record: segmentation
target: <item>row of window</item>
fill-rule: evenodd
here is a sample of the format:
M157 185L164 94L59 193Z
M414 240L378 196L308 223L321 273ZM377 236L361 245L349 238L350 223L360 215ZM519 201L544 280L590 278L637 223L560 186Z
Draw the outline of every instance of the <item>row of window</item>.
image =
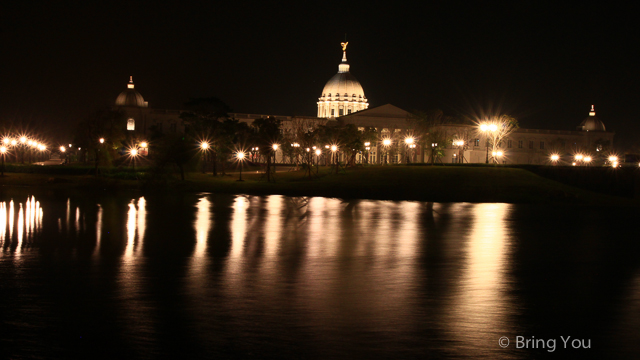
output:
M351 96L354 98L359 97L357 98L362 98L362 95L358 95L354 94ZM346 93L345 92L344 97L348 97L350 96ZM327 96L327 97L331 97L332 95L330 92ZM340 95L339 94L335 94L336 97L340 97ZM325 95L323 94L322 96L324 97Z
M135 119L130 117L127 121L127 130L130 131L135 131ZM177 130L177 124L175 123L171 123L170 126L170 131L175 133ZM157 123L156 125L157 131L162 132L162 123Z
M518 140L517 148L522 149L524 146L524 141L522 140ZM534 149L535 142L532 140L528 142L528 148L530 149ZM507 139L507 148L513 148L513 143L511 139ZM480 139L476 138L475 140L474 138L474 146L479 147L480 145ZM545 149L545 142L540 140L539 145L539 149ZM487 140L485 144L488 148L489 145L489 141ZM561 145L563 148L565 145L564 141Z
M339 115L337 116L343 116L344 114L344 109L339 109ZM331 109L331 116L335 116L335 109ZM351 114L352 113L352 109L347 109L347 114Z

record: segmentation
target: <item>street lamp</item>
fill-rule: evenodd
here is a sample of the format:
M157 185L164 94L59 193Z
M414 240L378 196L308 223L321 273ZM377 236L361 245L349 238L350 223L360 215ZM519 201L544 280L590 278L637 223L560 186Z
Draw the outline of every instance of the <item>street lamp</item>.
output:
M99 166L99 156L100 148L98 147L96 148L95 159L95 176L98 176ZM104 138L99 138L99 140L98 140L101 145L103 145L105 140Z
M391 144L391 139L388 138L383 140L383 145L385 148L385 154L384 163L382 164L387 164L388 159L388 150Z
M461 163L463 162L464 154L464 144L465 144L464 140L457 140L453 142L454 145L458 147L460 156L457 157L459 163Z
M242 173L243 161L245 157L245 156L244 152L240 151L242 152L238 152L236 155L237 158L240 163L240 172L239 179L236 181L243 181L242 178Z
M484 133L490 133L494 135L495 136L496 131L497 133L498 128L496 124L490 124L484 123L480 125L480 130ZM486 164L488 164L489 145L488 136L487 134L486 145Z
M617 167L618 165L618 157L614 155L612 155L608 157L608 159L612 167Z
M558 160L559 162L560 156L557 154L552 154L550 157L550 158L554 165L557 165Z
M275 170L275 165L277 162L277 151L279 147L279 144L273 144L272 146L274 154L274 172Z
M415 143L414 145L415 139L412 137L408 137L406 138L405 139L405 144L407 145L407 149L411 149L415 147ZM408 154L410 150L407 150L406 159L407 157L407 163L410 163L410 158L408 155Z
M338 149L337 145L331 145L330 149L332 152L332 156L334 160L335 161L333 161L337 169L337 157L336 153Z
M369 162L369 154L371 147L370 148L371 143L369 142L365 142L364 144L366 152L366 154L365 161L367 165Z
M319 166L319 157L322 153L323 152L319 149L317 149L315 150L316 160L316 171L318 174Z
M206 172L206 155L208 148L209 150L209 145L208 143L203 141L202 143L201 141L200 148L201 148L203 152L202 157L203 166L202 167L202 173L205 174Z
M7 150L8 150L6 146L1 146L0 148L0 152L2 155L2 163L1 174L2 178L4 176L5 164L5 157Z
M130 149L130 155L133 159L133 169L135 173L135 164L136 158L138 154L138 150L134 148L132 149Z

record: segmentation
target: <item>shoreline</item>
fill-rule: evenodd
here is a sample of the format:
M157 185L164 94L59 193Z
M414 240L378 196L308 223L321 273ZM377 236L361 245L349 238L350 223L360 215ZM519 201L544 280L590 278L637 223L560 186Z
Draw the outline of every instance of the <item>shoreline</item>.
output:
M1 188L17 187L59 190L115 191L126 190L137 190L147 194L172 192L195 193L199 192L257 195L311 196L348 199L442 202L557 204L586 205L639 206L640 202L634 199L602 194L570 186L542 177L524 169L501 167L417 167L388 166L376 167L349 168L338 174L330 173L330 168L322 168L310 178L302 170L277 172L275 176L275 182L267 183L262 174L255 171L244 171L242 183L237 181L238 173L222 176L190 172L185 175L185 181L180 181L174 174L154 175L141 172L139 181L107 176L48 174L44 173L5 173L5 177L0 177Z

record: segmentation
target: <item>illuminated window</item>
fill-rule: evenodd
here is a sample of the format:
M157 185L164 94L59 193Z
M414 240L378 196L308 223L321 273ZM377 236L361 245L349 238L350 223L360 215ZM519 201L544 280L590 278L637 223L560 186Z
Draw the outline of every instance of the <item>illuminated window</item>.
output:
M476 138L475 140L474 138L474 146L479 147L480 143L480 139Z
M127 121L127 130L130 131L134 131L135 129L135 120L133 118L129 118Z
M364 132L365 128L363 127L358 127L358 131L363 132Z
M352 113L352 109L348 109L348 114L351 114Z

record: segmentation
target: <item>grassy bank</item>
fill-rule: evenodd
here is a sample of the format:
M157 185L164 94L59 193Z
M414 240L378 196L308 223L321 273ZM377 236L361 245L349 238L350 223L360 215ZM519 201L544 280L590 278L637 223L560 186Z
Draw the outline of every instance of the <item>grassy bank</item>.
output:
M314 196L392 200L412 200L442 202L498 202L521 203L558 203L624 205L636 205L635 201L618 197L613 197L575 188L541 177L523 169L496 167L440 167L374 166L349 169L342 173L333 174L327 169L320 169L320 173L309 178L303 171L290 171L278 172L275 176L275 182L267 183L262 174L254 170L243 172L243 182L236 181L239 175L214 177L210 174L188 173L185 181L180 181L174 176L153 176L140 173L139 181L107 176L46 174L36 173L7 173L0 181L1 186L21 186L44 187L55 189L85 189L99 191L112 191L120 189L138 189L146 192L167 191L236 193L261 195L276 194L295 196Z

